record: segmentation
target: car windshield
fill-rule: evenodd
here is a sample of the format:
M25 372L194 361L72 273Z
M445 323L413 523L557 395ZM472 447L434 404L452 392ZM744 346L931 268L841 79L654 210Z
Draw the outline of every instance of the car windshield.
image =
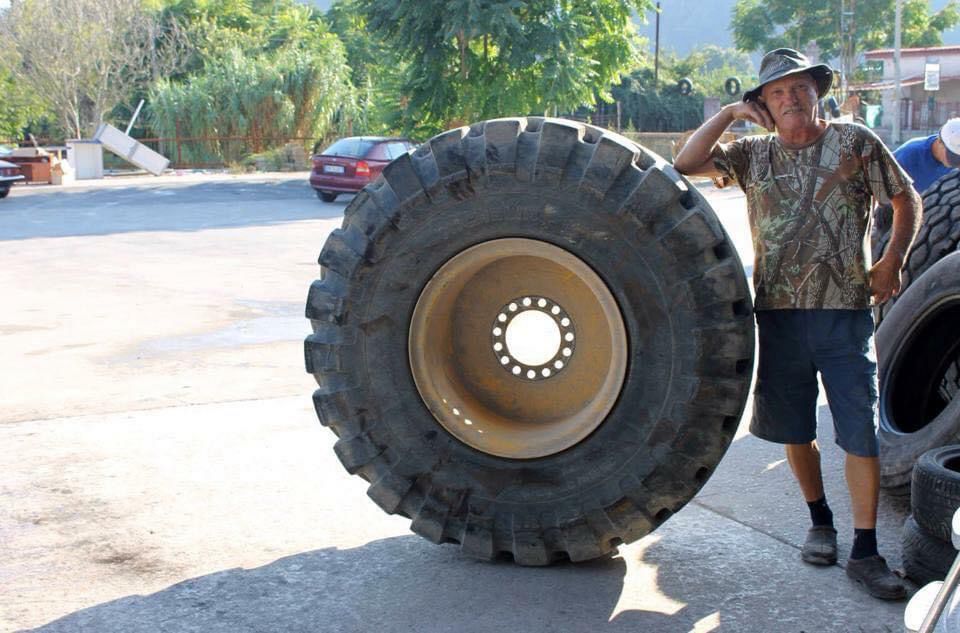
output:
M335 143L323 151L321 155L334 155L358 158L364 157L375 143L374 141L360 138L345 138L335 142Z

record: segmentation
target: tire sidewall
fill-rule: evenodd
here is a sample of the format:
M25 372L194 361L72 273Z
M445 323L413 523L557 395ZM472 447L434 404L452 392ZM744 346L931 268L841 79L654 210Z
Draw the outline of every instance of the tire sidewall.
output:
M960 460L960 445L949 445L930 450L923 454L917 462L913 472L911 504L915 521L927 533L946 542L952 540L952 520L955 512L960 506L960 472L946 468L946 462L953 460Z
M876 333L880 389L879 400L879 423L878 436L881 458L881 475L890 485L900 485L907 482L913 465L924 451L949 443L960 432L960 398L954 398L940 414L921 429L911 433L905 433L898 428L890 412L891 382L896 379L898 368L926 317L960 295L960 252L946 257L936 264L909 287L887 313Z
M670 450L669 443L681 429L657 422L670 418L669 403L689 400L691 385L684 381L680 368L691 365L697 353L693 338L676 335L699 326L693 307L684 299L682 266L635 222L635 231L624 230L624 219L595 199L590 213L578 194L546 183L518 185L515 178L492 179L482 192L463 201L449 197L431 204L429 217L410 215L410 225L378 246L380 276L355 284L370 290L360 322L372 321L392 311L395 317L365 338L356 360L368 368L369 388L397 410L381 417L395 422L389 426L391 446L403 446L406 462L432 472L433 481L452 488L463 487L463 471L475 473L473 497L506 505L556 504L558 498L596 495L596 486L617 478L620 471L643 479ZM464 444L445 431L422 402L410 372L407 345L409 323L420 292L432 276L451 257L475 244L504 237L503 222L509 218L510 236L541 240L567 250L584 261L604 280L620 307L630 347L626 376L619 398L603 423L591 435L565 451L542 458L515 460L487 455ZM520 474L531 480L530 486L503 486L504 481Z

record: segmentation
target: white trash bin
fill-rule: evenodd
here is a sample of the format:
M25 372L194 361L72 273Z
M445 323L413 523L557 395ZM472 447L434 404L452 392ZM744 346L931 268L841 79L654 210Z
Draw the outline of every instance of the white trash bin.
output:
M103 148L100 142L96 140L85 140L75 139L66 141L68 152L67 160L72 165L76 180L93 179L100 179L104 177L103 160Z

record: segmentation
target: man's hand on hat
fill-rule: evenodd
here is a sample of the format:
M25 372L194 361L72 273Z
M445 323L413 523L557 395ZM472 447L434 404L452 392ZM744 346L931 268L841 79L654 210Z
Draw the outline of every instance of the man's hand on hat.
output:
M764 105L757 101L750 101L731 104L727 106L734 120L744 120L749 121L766 129L772 131L775 129L775 124L770 113Z

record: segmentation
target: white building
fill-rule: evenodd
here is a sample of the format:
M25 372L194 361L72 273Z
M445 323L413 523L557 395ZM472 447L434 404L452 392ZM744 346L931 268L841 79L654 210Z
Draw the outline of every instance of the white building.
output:
M960 45L922 48L901 48L901 89L899 95L895 95L893 48L868 51L864 55L867 62L882 62L881 80L867 83L850 85L850 90L858 92L877 90L882 94L883 115L881 125L876 131L883 139L890 139L895 98L900 97L901 136L902 140L933 133L951 116L960 116ZM928 64L939 64L939 89L935 91L925 90L925 70Z

